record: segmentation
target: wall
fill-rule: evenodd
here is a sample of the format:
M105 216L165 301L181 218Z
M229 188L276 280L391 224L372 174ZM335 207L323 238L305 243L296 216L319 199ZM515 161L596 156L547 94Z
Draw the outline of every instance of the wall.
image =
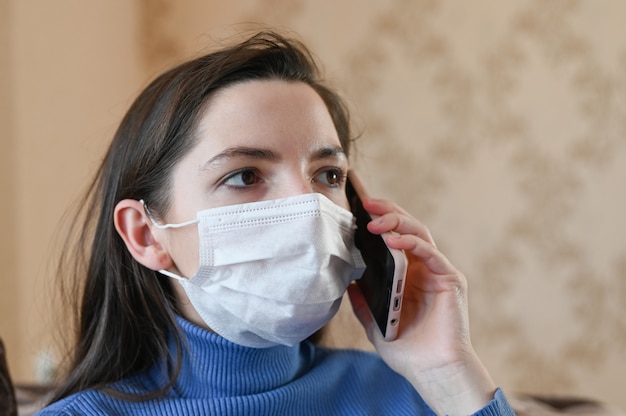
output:
M3 55L2 68L9 76L1 81L8 86L1 101L8 111L1 111L7 123L2 136L2 186L8 188L2 199L2 246L3 264L9 267L2 272L2 313L0 324L10 354L17 354L11 360L11 370L18 380L31 380L43 370L42 365L50 347L53 316L48 308L52 293L51 271L54 266L55 243L60 220L69 206L87 184L120 118L143 81L135 42L137 14L134 4L121 1L89 5L80 0L57 2L33 1L2 1L6 25L2 24Z
M56 1L8 1L9 17L0 12L2 71L2 121L6 134L1 145L3 195L1 239L3 260L9 270L0 281L2 308L0 326L11 350L19 352L10 365L21 380L34 379L34 359L50 342L43 314L52 237L63 212L86 182L130 99L153 75L174 62L208 49L224 36L257 22L295 30L318 55L329 78L348 98L363 133L354 162L362 170L373 194L392 198L429 225L440 247L470 279L470 305L474 343L497 383L513 391L584 395L626 407L626 399L622 394L626 364L626 168L626 35L623 23L626 5L618 0L571 1L547 0L456 2L452 0L325 1L250 0L229 4L217 1L113 1L97 5L68 0ZM370 348L346 307L326 342Z
M17 180L14 161L15 153L13 104L14 100L13 83L13 68L6 64L11 59L12 53L11 30L11 4L7 2L0 2L0 67L0 123L2 134L0 141L0 193L3 197L0 201L0 263L3 268L0 279L0 333L6 345L7 351L19 351L19 332L14 317L21 307L17 301L17 269L16 254L15 199Z

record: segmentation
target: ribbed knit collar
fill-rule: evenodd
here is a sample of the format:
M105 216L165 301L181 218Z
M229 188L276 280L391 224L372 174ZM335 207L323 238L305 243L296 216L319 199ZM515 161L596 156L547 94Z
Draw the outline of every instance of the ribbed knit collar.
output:
M186 339L188 350L184 350L182 369L172 393L188 398L227 397L256 394L283 386L309 370L314 358L314 346L306 341L292 347L280 346L259 349L246 347L233 343L218 335L197 326L179 317L178 322Z

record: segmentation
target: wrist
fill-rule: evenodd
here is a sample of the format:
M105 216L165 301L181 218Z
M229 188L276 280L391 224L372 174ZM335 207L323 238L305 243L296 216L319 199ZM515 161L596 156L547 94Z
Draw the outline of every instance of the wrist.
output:
M466 359L457 361L443 366L422 371L416 374L409 380L429 406L439 415L471 415L486 406L493 398L497 388L483 365L473 352Z

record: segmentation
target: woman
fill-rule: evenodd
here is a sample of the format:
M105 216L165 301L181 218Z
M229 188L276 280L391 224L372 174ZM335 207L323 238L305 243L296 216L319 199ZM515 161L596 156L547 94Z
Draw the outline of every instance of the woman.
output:
M76 343L68 375L42 414L431 414L513 414L503 394L496 388L473 349L469 338L465 279L437 249L426 227L389 201L364 199L364 207L379 218L367 226L372 233L392 232L386 243L405 252L410 262L399 338L386 343L375 327L359 292L350 282L359 276L360 258L353 241L354 223L345 194L350 139L349 116L339 96L322 84L310 54L301 43L264 31L241 43L188 62L163 73L142 92L123 119L84 205L87 218L77 247L88 247L83 268L79 262L74 271L77 279L84 279ZM306 340L333 317L349 284L350 299L379 355L364 352L328 350Z

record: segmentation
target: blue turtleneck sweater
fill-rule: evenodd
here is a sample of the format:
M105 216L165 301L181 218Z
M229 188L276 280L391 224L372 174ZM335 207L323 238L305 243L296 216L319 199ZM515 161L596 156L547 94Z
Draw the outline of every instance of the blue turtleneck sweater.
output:
M304 342L292 347L277 347L257 349L240 346L179 318L179 324L187 338L188 348L183 356L182 368L174 386L164 397L146 401L132 402L114 398L100 391L86 390L63 399L42 410L39 415L226 415L429 415L434 414L408 382L388 367L376 354L359 351L328 349ZM164 385L165 369L156 365L147 372L135 375L116 384L120 390L128 392L155 390ZM502 392L498 389L493 400L475 415L489 416L514 414Z

